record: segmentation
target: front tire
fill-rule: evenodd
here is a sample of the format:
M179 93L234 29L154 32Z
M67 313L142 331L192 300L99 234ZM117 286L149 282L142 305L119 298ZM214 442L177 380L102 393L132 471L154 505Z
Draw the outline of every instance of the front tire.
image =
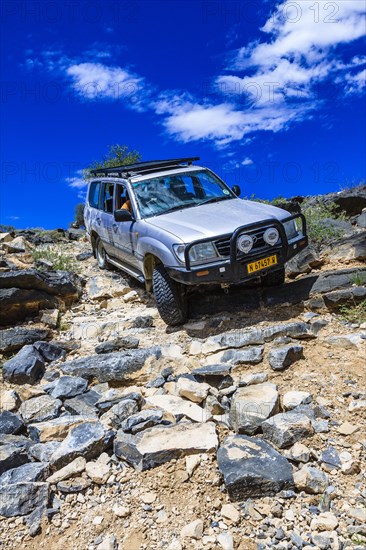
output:
M102 241L99 237L96 238L95 249L96 257L98 265L99 268L103 270L109 268L109 263L108 263L106 254Z
M283 266L282 268L275 271L270 272L262 278L262 285L267 287L278 286L282 285L284 283L285 279L285 269Z
M161 317L166 324L172 326L183 324L187 319L187 304L180 292L180 290L176 282L172 280L165 269L162 265L156 265L153 271L153 290L158 310Z

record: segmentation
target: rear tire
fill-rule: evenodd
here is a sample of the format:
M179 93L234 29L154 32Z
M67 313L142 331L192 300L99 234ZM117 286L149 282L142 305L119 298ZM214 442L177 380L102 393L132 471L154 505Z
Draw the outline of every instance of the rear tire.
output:
M187 319L187 304L180 292L178 285L174 280L172 280L162 265L156 265L153 271L153 290L158 310L161 317L166 324L172 326L183 324Z
M103 270L104 269L108 269L110 265L107 260L107 258L105 250L102 241L98 236L96 239L95 246L96 260L97 258L98 267Z
M265 286L270 287L275 286L279 286L283 284L285 280L285 269L283 266L282 268L275 271L270 272L262 278L262 285Z

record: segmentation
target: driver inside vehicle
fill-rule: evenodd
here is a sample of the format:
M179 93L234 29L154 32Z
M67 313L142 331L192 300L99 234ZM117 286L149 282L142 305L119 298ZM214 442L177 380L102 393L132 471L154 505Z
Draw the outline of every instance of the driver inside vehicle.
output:
M125 201L122 206L121 208L125 210L128 210L132 215L132 208L131 201L127 190L126 192L126 197Z

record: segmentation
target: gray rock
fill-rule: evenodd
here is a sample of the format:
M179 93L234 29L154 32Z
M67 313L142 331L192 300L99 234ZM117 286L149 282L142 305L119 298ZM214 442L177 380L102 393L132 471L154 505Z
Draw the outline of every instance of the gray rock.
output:
M163 376L159 375L159 376L152 380L147 383L146 386L148 388L158 388L162 387L165 383L165 379Z
M57 345L56 344L43 341L39 341L35 343L34 342L33 346L41 355L45 362L50 362L61 359L61 358L65 357L66 353L64 349Z
M113 406L123 399L132 399L137 402L138 405L141 405L142 401L142 396L136 392L132 392L128 394L122 394L121 390L116 390L112 388L112 389L108 391L97 401L96 405L97 409L101 412L105 412Z
M83 393L87 388L88 384L87 380L83 378L72 376L62 376L50 384L44 389L54 398L64 399L71 398Z
M21 418L16 414L9 411L3 411L0 415L0 434L17 434L23 428L24 424Z
M328 256L332 259L338 259L357 260L362 261L366 259L366 243L365 232L363 231L359 233L354 233L337 240L327 251Z
M236 330L223 333L207 338L202 347L202 353L207 353L228 348L239 348L250 345L264 344L263 334L261 329L251 329L249 330Z
M263 422L262 427L264 438L270 441L279 448L285 448L290 446L304 438L311 436L314 432L310 419L306 415L293 411L278 414Z
M232 400L229 419L232 427L238 433L254 434L260 427L263 421L272 415L277 413L279 409L279 397L276 385L269 383L264 383L240 388L234 393Z
M230 374L232 369L232 365L227 363L222 363L218 364L208 365L194 369L191 373L198 382L205 382L214 387L218 389L223 389L229 387L234 383L233 379Z
M43 358L37 350L31 345L26 345L11 359L3 365L3 379L14 384L36 384L42 377L45 371L45 363Z
M106 430L102 424L98 422L87 422L77 426L70 430L67 436L56 450L52 456L50 462L52 469L56 470L68 464L77 457L81 456L88 460L94 459L111 446L114 436L113 432Z
M340 469L342 465L340 458L337 451L334 446L329 446L322 452L320 457L320 461L330 468L333 469Z
M75 477L75 478L64 480L57 483L57 490L63 493L70 494L81 493L87 489L91 486L91 480L80 477Z
M3 486L16 483L27 482L45 481L49 474L49 466L47 462L37 462L39 463L31 462L18 467L10 469L3 473L0 477L0 487Z
M118 431L114 444L114 452L117 457L127 461L140 471L146 470L160 465L173 459L188 455L212 451L217 448L218 442L214 423L210 422L202 423L195 423L181 422L181 423L164 426L156 426L147 429L135 435L127 434L121 430Z
M16 327L0 331L0 353L7 353L19 350L24 346L32 344L37 341L46 339L50 336L51 331L47 329L34 329L23 327Z
M54 453L61 443L57 441L50 441L45 443L37 443L32 445L29 449L29 455L36 460L40 462L49 462L53 453Z
M264 328L263 330L263 334L265 342L273 341L276 338L284 336L299 339L311 339L315 337L311 332L307 324L303 322L293 322L289 323L285 323Z
M286 271L289 277L293 278L300 274L309 273L313 270L312 269L322 265L323 261L313 245L309 245L286 264Z
M60 366L63 373L68 375L79 376L88 380L94 378L101 382L127 382L130 375L141 369L149 357L154 357L159 358L161 355L160 347L156 346L150 348L131 350L124 352L117 352L91 356L82 358L67 362Z
M321 550L326 550L331 547L332 542L331 541L330 537L327 536L323 534L317 533L312 533L311 540L314 545Z
M95 348L95 353L100 354L108 353L116 351L123 349L137 349L139 345L139 339L131 336L125 336L127 337L122 337L109 341L98 344Z
M60 411L62 404L62 402L47 395L41 395L41 396L32 398L24 401L20 407L19 411L25 423L36 422L40 422L53 419L57 417Z
M293 489L293 470L291 464L277 451L270 445L263 440L242 435L234 435L226 437L217 454L218 467L224 478L225 485L231 500L241 500L266 496L275 496L279 491Z
M11 484L6 486L6 499L0 499L0 516L8 517L22 516L30 514L33 511L40 506L47 507L49 496L49 484L42 482L21 482L19 483Z
M90 417L65 414L65 415L59 417L48 421L34 423L27 426L28 432L30 437L33 441L43 443L49 441L60 441L64 439L72 428L84 422L93 422L96 417Z
M292 364L296 361L303 357L303 346L297 345L288 345L286 346L280 347L270 350L268 356L268 360L270 365L273 370L283 370Z
M132 328L149 328L153 326L153 324L154 320L152 316L138 316L133 320L132 324Z
M360 227L366 229L366 211L364 212L358 216L356 220L356 224Z
M101 421L109 421L110 425L114 428L118 429L121 425L122 422L130 416L138 412L138 405L136 401L132 399L123 399L116 404L111 407L108 412L104 413L101 417Z
M0 475L12 468L18 467L31 461L27 451L29 445L24 443L22 444L10 444L0 445Z
M325 473L318 469L308 465L304 465L302 468L297 471L294 475L294 480L296 488L300 491L304 491L310 494L319 494L323 493L327 488L329 483L327 475Z
M86 394L79 395L79 396L64 400L64 407L65 411L66 411L72 415L83 415L89 417L95 415L95 416L99 413L94 405L90 404L89 399L84 399L84 395L86 395L90 392L86 392Z
M246 375L242 376L239 382L239 387L243 387L251 385L260 384L265 383L268 379L268 374L264 372L260 372L258 373L250 373Z
M145 409L140 412L134 414L128 417L121 425L121 429L126 432L132 432L133 434L161 423L163 418L163 411L158 409Z
M261 362L263 358L264 347L249 347L244 349L240 350L231 349L224 351L221 357L221 361L229 363L233 365L250 364L257 364Z

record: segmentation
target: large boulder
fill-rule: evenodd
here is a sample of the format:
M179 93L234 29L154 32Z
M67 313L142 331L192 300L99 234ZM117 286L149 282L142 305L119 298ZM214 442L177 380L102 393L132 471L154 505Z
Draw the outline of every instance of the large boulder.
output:
M59 441L63 440L71 429L85 422L95 422L95 417L75 416L66 415L47 421L34 423L27 426L30 437L35 441L41 443L51 441Z
M71 305L76 300L80 297L82 291L81 282L77 275L66 271L51 271L47 272L34 269L23 270L14 269L0 273L0 308L2 313L0 315L0 325L12 324L22 320L30 316L35 316L42 309L52 309Z
M46 508L49 500L49 484L42 482L20 482L0 487L0 492L6 492L6 499L0 499L0 516L9 517L22 516L27 515L34 511L37 508Z
M72 376L79 376L88 380L95 378L100 382L127 382L131 374L143 368L146 361L149 357L159 358L161 354L160 348L157 346L149 348L132 350L90 356L63 363L60 367L63 373Z
M273 370L283 370L295 362L303 357L303 346L299 345L288 345L271 349L268 355L268 360L270 365Z
M68 464L78 457L83 457L87 460L91 460L97 457L112 445L114 434L112 431L108 430L99 422L90 422L86 421L71 429L67 436L52 456L50 461L51 467L55 470L59 469Z
M146 398L146 403L150 406L160 408L169 413L175 416L177 420L181 419L183 416L196 422L205 422L208 418L207 412L197 404L182 398L182 397L174 395L166 394L161 395L157 394Z
M18 467L31 461L28 453L28 448L30 447L30 443L19 444L15 443L8 443L10 444L0 445L0 476L6 471L10 469Z
M272 415L277 413L279 409L279 397L276 385L269 383L263 383L254 385L242 387L235 392L231 402L230 417L230 423L232 427L237 433L254 434L260 427L263 421Z
M26 345L12 358L3 365L3 379L14 384L36 384L42 377L45 371L45 363L43 358L39 352L31 345Z
M224 478L224 482L230 498L235 501L250 498L260 498L264 496L275 496L279 491L293 489L293 472L291 464L282 455L266 442L260 439L241 435L233 435L226 438L217 453L218 466Z
M330 259L336 259L357 260L362 261L366 259L366 234L365 230L360 232L351 234L342 238L337 240L330 248L325 251Z
M21 405L19 411L25 423L42 422L53 419L58 416L60 409L62 405L62 401L58 399L55 399L47 395L41 395L24 401Z
M86 391L88 384L87 380L85 378L70 376L62 376L47 386L46 391L54 398L61 399L65 399L74 397Z
M188 455L213 451L218 447L218 441L215 426L212 422L202 423L193 423L184 422L165 426L156 426L147 429L135 435L127 434L121 430L118 430L114 445L114 452L116 456L128 462L140 471L146 470L160 465L173 459Z
M19 350L26 345L32 344L37 341L47 339L50 335L51 331L48 329L36 329L24 327L17 327L4 330L0 330L0 353L7 353Z
M0 477L0 487L11 484L23 482L30 482L45 481L49 474L49 466L47 462L31 462L15 468L10 469L3 473Z

